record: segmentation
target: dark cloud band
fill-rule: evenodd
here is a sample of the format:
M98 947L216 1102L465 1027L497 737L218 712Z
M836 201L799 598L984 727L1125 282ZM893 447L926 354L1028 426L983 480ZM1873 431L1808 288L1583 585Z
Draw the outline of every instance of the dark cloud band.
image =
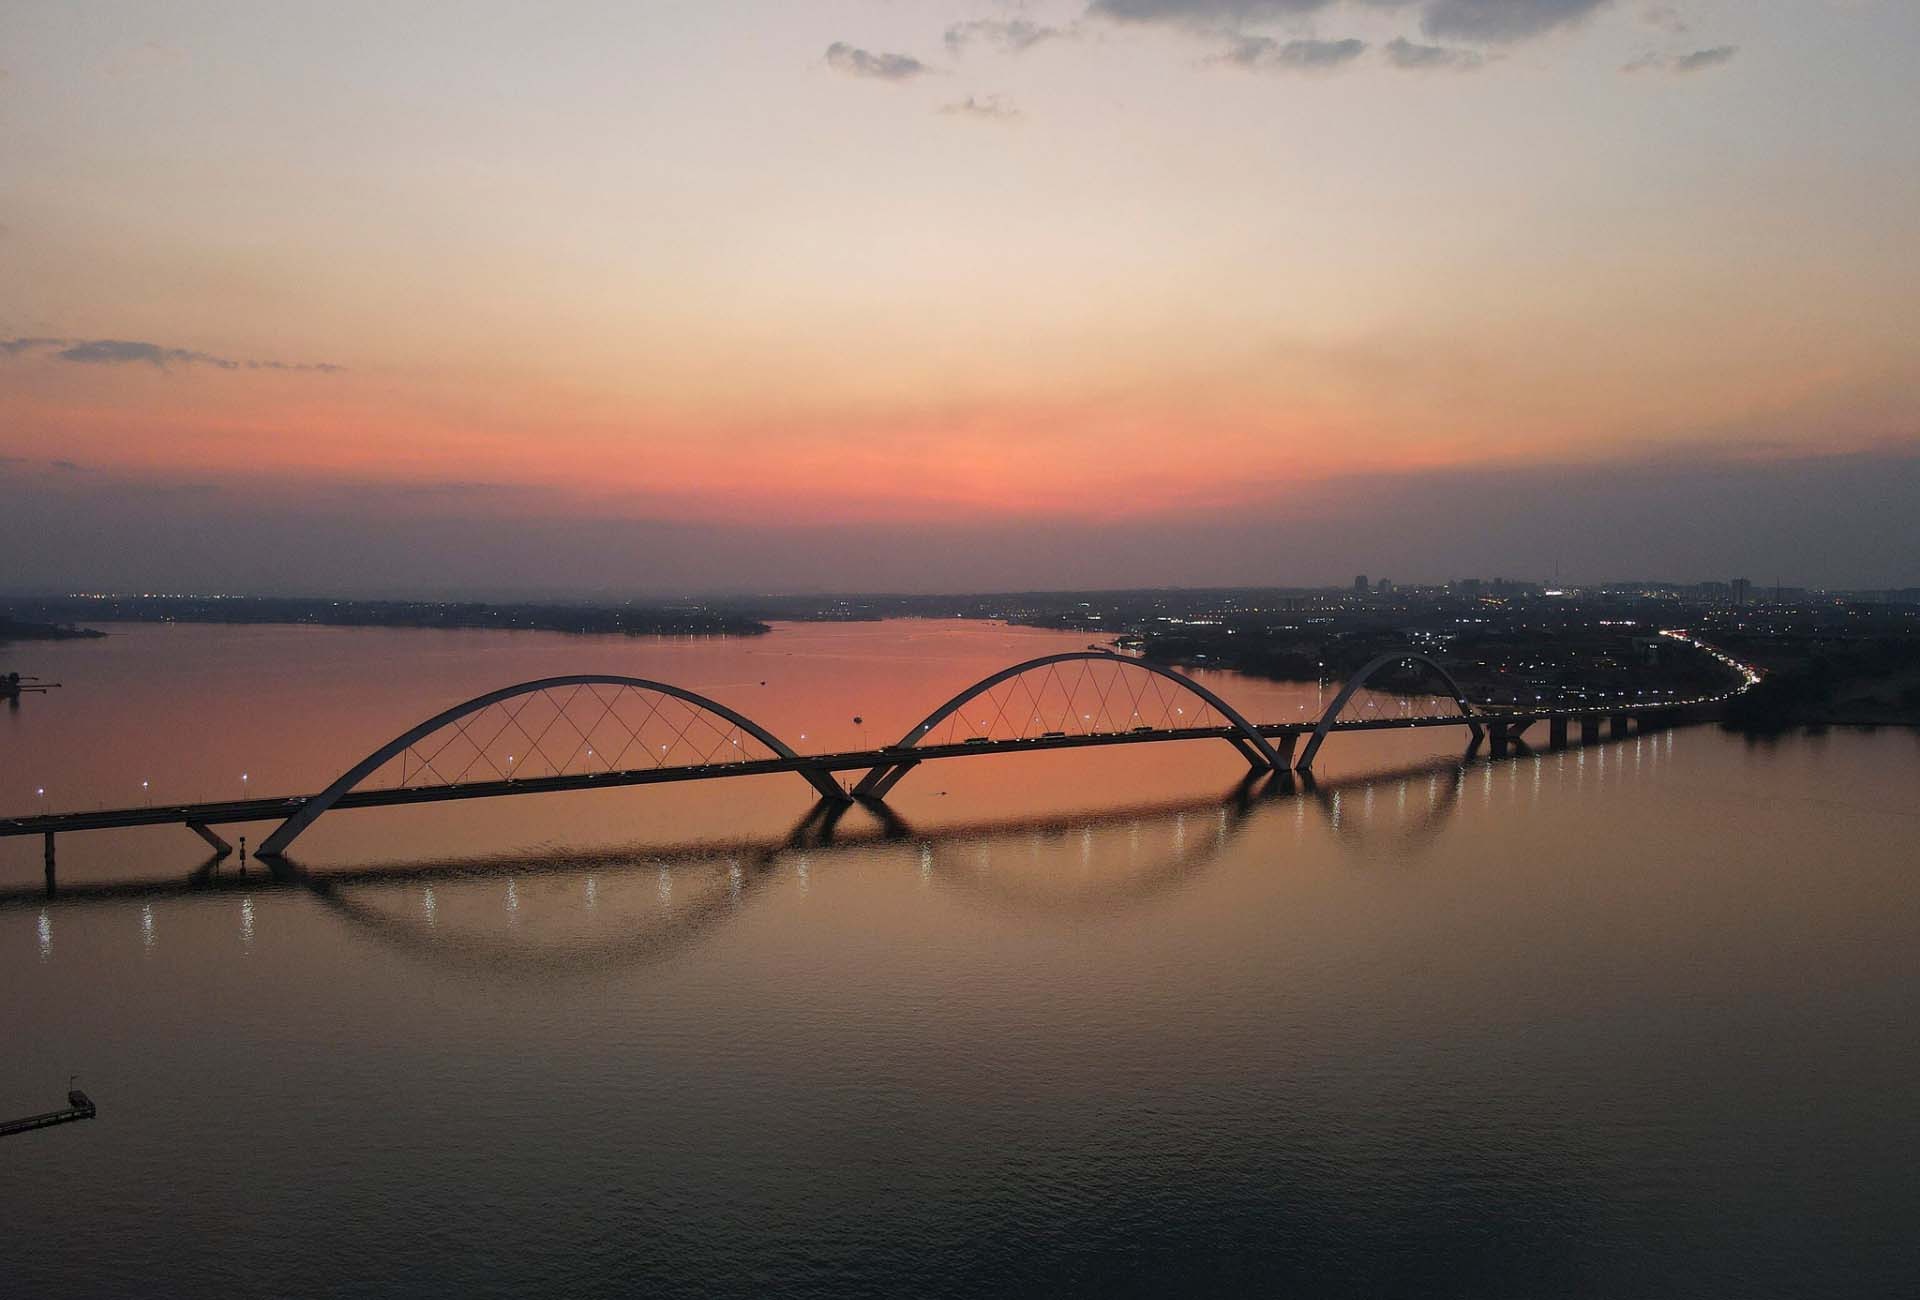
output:
M1422 30L1431 38L1495 44L1524 40L1579 21L1612 4L1614 0L1090 0L1089 14L1115 21L1221 28L1296 18L1336 10L1411 10L1419 12Z
M59 338L27 337L0 340L0 355L15 356L31 353L48 353L56 360L77 364L100 365L147 364L163 370L175 365L203 365L225 370L263 370L338 373L344 368L334 364L227 358L200 351L160 345L149 342L113 339L82 340Z

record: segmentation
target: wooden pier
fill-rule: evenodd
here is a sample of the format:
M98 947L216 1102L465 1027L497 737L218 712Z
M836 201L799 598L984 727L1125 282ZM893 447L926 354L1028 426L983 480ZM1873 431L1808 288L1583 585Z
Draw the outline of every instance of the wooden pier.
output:
M6 1136L95 1117L97 1108L84 1091L73 1089L68 1092L69 1108L9 1121L0 1121L0 1136Z

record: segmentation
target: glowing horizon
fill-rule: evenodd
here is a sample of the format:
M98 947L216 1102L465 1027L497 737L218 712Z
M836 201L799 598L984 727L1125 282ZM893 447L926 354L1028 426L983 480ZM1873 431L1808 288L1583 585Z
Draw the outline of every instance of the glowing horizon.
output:
M272 15L244 5L52 5L0 17L0 126L15 164L0 174L10 290L0 308L0 498L80 501L107 517L131 494L198 489L223 504L322 521L387 495L462 518L891 529L911 549L918 525L1138 525L1291 508L1360 478L1777 465L1868 456L1904 466L1920 451L1920 262L1906 225L1920 203L1920 135L1902 52L1920 47L1920 14L1904 4L1753 6L1505 0L1126 0L882 5L854 0L817 6L563 6L538 23L512 5L465 5L456 23L368 4ZM53 571L66 539L0 528L0 544ZM694 567L683 584L744 579Z

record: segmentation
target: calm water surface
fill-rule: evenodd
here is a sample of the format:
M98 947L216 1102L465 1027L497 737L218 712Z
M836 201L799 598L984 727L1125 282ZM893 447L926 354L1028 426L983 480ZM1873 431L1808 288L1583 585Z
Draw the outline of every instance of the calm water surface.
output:
M74 1071L102 1108L98 1120L0 1140L0 1295L873 1295L1266 1293L1387 1296L1875 1296L1913 1293L1919 1074L1920 893L1914 849L1920 744L1910 732L1842 733L1759 746L1701 727L1557 753L1461 763L1453 731L1335 738L1315 790L1241 787L1244 765L1225 744L1161 745L925 764L896 789L890 827L855 809L830 834L790 836L813 802L794 776L333 814L299 842L299 880L205 866L199 842L179 827L63 838L58 895L44 897L38 842L0 840L0 1113L53 1107ZM142 802L312 789L408 724L484 689L559 672L606 671L663 679L714 695L809 751L891 741L940 700L991 670L1086 638L966 622L784 627L754 641L655 641L493 633L133 626L102 642L12 647L9 664L68 684L0 715L0 813ZM1209 684L1261 720L1310 715L1317 691L1213 675Z

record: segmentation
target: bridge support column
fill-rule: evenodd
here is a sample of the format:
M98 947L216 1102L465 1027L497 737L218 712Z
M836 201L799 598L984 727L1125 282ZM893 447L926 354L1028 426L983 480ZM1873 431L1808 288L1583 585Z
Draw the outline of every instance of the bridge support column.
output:
M1524 745L1522 738L1525 732L1537 720L1532 718L1519 718L1487 722L1492 755L1497 758L1505 758L1514 745Z
M1550 720L1549 727L1550 747L1554 749L1564 749L1568 743L1568 720L1563 717L1555 717Z
M1274 770L1284 773L1290 770L1299 739L1299 734L1290 732L1276 739L1273 749L1280 762Z
M1609 734L1611 738L1616 739L1626 738L1629 734L1629 715L1623 714L1615 714L1609 720Z
M1602 723L1600 719L1591 717L1585 717L1580 720L1580 736L1582 744L1592 744L1598 742L1602 737Z
M46 891L50 896L56 889L55 833L47 830L44 834L44 868Z
M1250 745L1243 739L1237 736L1231 736L1228 740L1248 763L1251 770L1256 773L1271 770L1271 765Z
M202 823L188 822L187 827L209 845L219 857L223 858L232 853L232 845Z
M919 760L915 759L873 769L855 785L853 792L855 798L882 801L895 785L911 770L918 765Z

